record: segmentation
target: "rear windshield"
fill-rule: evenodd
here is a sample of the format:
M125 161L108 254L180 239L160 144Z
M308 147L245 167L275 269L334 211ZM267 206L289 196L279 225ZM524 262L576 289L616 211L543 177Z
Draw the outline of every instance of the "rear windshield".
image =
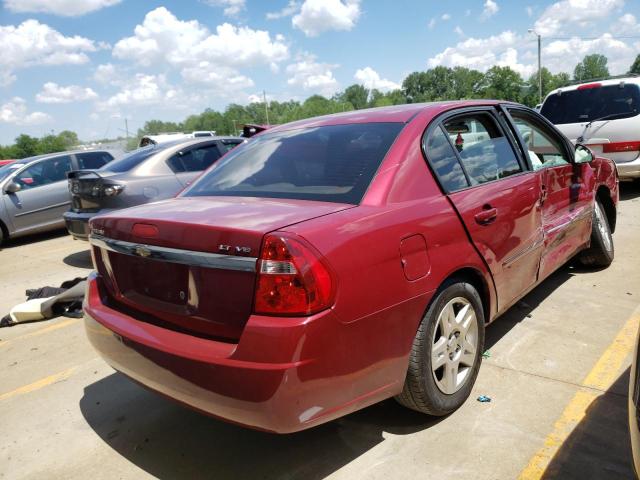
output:
M605 117L613 117L617 119L632 117L640 113L640 90L636 84L615 85L568 91L552 95L546 99L540 112L554 124L563 124L589 122Z
M182 195L187 196L242 196L299 199L358 204L362 198L381 162L403 126L403 123L365 123L317 127L262 134L233 150L216 166L197 181Z
M111 162L100 169L118 173L126 172L131 170L139 165L153 155L177 144L182 142L176 141L172 142L169 142L157 145L151 145L139 148L117 160Z

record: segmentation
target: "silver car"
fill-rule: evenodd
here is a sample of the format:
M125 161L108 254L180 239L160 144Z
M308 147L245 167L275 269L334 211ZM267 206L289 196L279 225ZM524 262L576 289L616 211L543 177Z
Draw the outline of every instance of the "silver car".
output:
M88 222L93 216L115 210L173 197L179 192L204 170L210 166L229 150L246 140L238 137L209 137L190 140L181 140L140 148L98 170L73 171L69 175L69 190L71 194L71 210L65 213L64 218L68 230L75 238L86 240L88 236Z
M102 167L115 158L110 152L100 150L63 152L21 159L0 168L0 243L8 238L64 227L63 213L69 208L70 202L67 185L67 173L71 170Z

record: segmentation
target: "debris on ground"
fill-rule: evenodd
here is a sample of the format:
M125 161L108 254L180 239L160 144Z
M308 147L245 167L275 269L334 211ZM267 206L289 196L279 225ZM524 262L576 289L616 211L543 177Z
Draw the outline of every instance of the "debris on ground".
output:
M63 282L60 287L44 287L26 290L27 301L13 307L9 314L0 319L0 327L7 327L22 323L50 319L60 316L78 318L82 316L82 303L84 296L86 278L76 278L69 281Z
M485 403L491 402L491 398L487 396L483 395L480 395L477 399L478 402Z
M485 350L487 351L483 352L482 356L485 360L486 359L491 357L491 354L489 350Z

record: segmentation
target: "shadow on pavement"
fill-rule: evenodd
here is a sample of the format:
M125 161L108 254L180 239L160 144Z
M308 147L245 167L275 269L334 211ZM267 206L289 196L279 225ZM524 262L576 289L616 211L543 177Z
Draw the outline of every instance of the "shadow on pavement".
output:
M29 244L64 236L69 234L65 228L61 228L55 230L34 234L27 235L15 238L15 239L10 238L0 246L0 250L9 249Z
M567 264L555 272L487 327L485 335L485 351L491 348L497 343L512 329L519 323L525 321L531 316L531 312L558 288L566 282L573 276L581 272L581 269L571 264Z
M78 252L69 255L64 258L63 261L65 264L73 267L87 269L93 269L90 250L86 250Z
M628 410L626 393L628 386L629 369L627 369L612 386L609 390L597 398L588 409L584 418L565 441L549 465L543 478L548 479L634 479L631 454L627 414Z
M636 198L640 197L640 181L636 181L634 182L620 182L619 187L620 185L620 200L624 201L627 200L632 200Z
M400 435L412 433L426 429L441 421L406 409L391 400L385 401L332 422L299 433L280 435L259 432L228 424L192 411L144 389L120 374L113 374L85 388L80 404L82 414L91 427L109 446L138 467L158 478L255 478L322 479L384 441L384 432Z

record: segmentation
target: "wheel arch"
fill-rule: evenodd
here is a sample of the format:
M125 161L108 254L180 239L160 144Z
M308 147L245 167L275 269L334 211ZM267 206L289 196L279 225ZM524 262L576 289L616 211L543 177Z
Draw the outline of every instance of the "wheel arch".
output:
M1 232L0 239L0 243L7 240L8 239L10 235L9 230L6 224L0 219L0 234Z
M476 290L480 296L482 303L485 325L491 321L492 304L491 306L492 297L490 292L490 288L483 274L475 268L471 267L463 267L451 273L448 277L444 279L441 285L451 281L464 281L472 285Z
M611 197L611 193L608 187L604 185L600 185L596 192L596 199L600 201L604 208L608 223L611 230L611 234L615 232L617 218L617 214L615 205Z

